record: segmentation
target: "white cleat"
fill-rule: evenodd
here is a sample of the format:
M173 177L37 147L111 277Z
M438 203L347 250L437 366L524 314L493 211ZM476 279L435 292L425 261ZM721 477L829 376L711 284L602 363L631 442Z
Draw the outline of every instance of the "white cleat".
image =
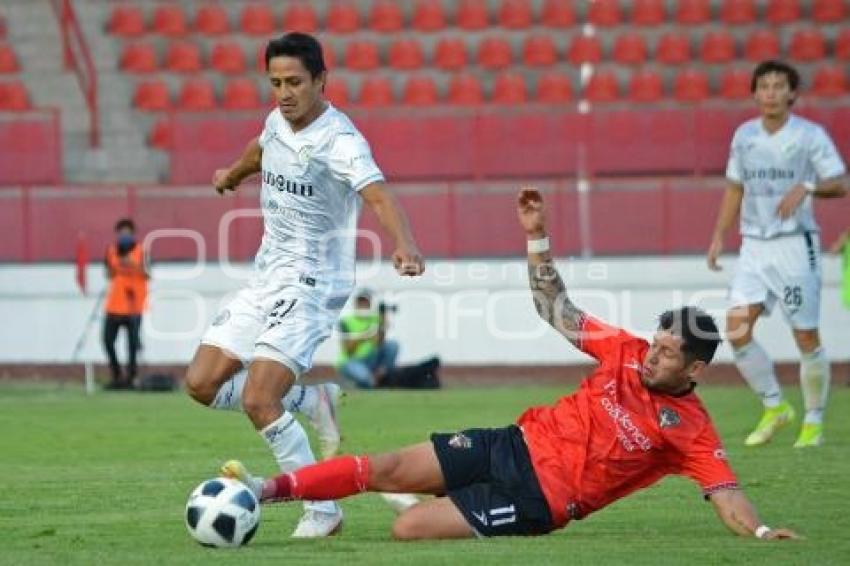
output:
M330 536L338 533L342 529L343 515L341 509L337 508L337 512L333 513L327 513L318 511L311 509L306 509L292 535L293 538L318 538Z
M381 493L380 495L385 501L397 514L401 514L408 509L419 503L419 499L413 494Z
M320 454L322 459L327 459L335 455L339 451L341 437L337 421L337 409L342 392L340 386L334 383L324 383L316 386L319 396L319 400L314 410L310 411L307 416L317 433Z

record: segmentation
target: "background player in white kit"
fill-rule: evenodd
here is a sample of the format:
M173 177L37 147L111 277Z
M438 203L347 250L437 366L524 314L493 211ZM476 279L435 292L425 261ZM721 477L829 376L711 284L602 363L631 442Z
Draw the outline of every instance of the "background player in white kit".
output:
M355 283L355 230L362 200L367 203L396 244L392 259L398 273L413 276L422 274L424 265L401 208L383 185L384 178L373 159L368 144L346 115L333 108L322 96L327 74L320 45L311 35L290 33L268 43L265 55L268 74L278 107L270 113L260 136L251 141L241 157L230 168L216 171L213 180L217 192L235 190L242 179L262 171L261 205L263 210L264 232L251 282L218 315L203 338L185 377L190 395L199 402L218 408L242 407L270 447L282 471L293 471L314 461L305 431L280 402L299 377L310 369L315 349L330 333ZM342 514L335 502L308 502L293 537L318 537L333 533L341 524Z
M740 211L740 227L743 240L737 269L730 287L731 308L727 314L727 335L733 348L735 363L749 385L760 396L765 408L762 418L744 443L749 446L761 445L769 441L777 430L794 419L794 410L783 397L772 363L764 349L753 338L753 326L762 313L769 312L777 301L790 325L801 355L800 380L806 414L795 447L818 446L823 440L823 419L830 378L830 366L818 334L821 282L819 230L814 218L812 198L843 197L847 191L846 168L831 139L821 126L791 113L790 109L796 98L800 79L797 71L782 61L765 61L757 66L752 77L751 88L762 115L744 123L734 133L726 175L728 184L708 253L708 265L713 270L720 270L717 260L722 251L724 234Z

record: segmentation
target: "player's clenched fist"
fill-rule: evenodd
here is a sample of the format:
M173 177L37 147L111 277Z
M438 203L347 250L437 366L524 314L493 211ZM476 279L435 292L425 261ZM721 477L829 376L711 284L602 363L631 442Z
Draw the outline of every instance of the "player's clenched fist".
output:
M394 267L399 275L408 276L419 276L425 271L424 261L418 249L414 246L401 246L394 251L392 258Z
M230 169L218 169L214 172L212 181L215 189L219 194L223 194L227 191L233 191L236 187L227 179L230 173Z
M517 200L517 211L520 224L525 231L529 236L542 237L545 235L545 213L543 199L541 194L536 187L523 187L520 190Z

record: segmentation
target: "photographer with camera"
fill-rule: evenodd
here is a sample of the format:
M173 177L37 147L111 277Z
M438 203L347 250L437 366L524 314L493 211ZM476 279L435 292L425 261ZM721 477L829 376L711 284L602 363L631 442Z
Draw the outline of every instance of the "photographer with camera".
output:
M395 312L396 307L381 302L376 311L373 307L373 295L368 289L360 289L355 296L355 309L350 315L341 317L339 324L339 330L341 338L341 348L337 366L341 375L359 388L369 389L380 386L387 374L394 368L399 346L397 342L386 339L387 310Z
M141 346L140 338L141 318L146 304L148 273L142 247L135 239L135 225L130 218L122 218L115 225L116 241L107 247L105 259L105 264L109 285L105 307L106 314L103 331L103 341L110 367L111 380L106 389L131 389L137 372L136 356ZM128 361L126 375L122 375L115 349L115 343L120 327L126 328L128 340Z
M362 288L355 296L355 307L352 313L340 319L339 329L341 338L341 346L337 369L345 379L364 389L378 388L435 389L440 387L438 373L440 362L438 358L434 357L415 365L400 367L394 365L400 348L397 342L386 339L387 314L397 312L397 306L381 302L374 309L372 292Z

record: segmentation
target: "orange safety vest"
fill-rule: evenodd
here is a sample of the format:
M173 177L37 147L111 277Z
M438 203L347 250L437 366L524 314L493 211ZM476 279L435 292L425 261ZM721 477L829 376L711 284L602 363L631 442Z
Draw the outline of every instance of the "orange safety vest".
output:
M111 276L111 281L105 304L105 310L108 314L121 315L141 315L146 306L148 277L144 270L145 267L141 244L136 244L123 259L129 260L130 265L123 265L115 244L111 244L107 249L105 262L108 272Z

